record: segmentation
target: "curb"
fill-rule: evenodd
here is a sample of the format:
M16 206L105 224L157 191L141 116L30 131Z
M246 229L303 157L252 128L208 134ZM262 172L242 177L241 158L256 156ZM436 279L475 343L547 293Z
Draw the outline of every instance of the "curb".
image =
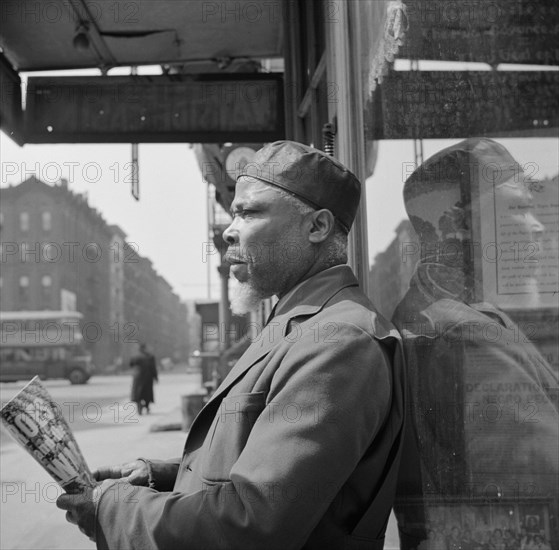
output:
M149 428L149 432L177 431L182 431L182 415L180 407L177 407L167 414L164 418L153 423Z

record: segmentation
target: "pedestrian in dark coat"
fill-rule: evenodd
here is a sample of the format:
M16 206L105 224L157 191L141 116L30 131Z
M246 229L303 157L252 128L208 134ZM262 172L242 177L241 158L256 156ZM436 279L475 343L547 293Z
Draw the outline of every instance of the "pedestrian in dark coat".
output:
M154 401L153 382L158 380L158 376L155 357L147 351L146 345L142 343L139 347L139 354L133 357L130 362L130 365L133 369L133 377L131 395L131 400L136 403L139 415L141 415L144 407L149 414L149 405Z

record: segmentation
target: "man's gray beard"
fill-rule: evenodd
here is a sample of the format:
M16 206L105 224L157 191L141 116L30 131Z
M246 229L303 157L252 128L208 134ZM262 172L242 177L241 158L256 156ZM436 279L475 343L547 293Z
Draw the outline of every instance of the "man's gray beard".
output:
M234 276L232 272L230 276L232 282L230 298L231 309L234 314L241 315L256 310L264 299L270 298L274 295L278 295L282 290L285 291L289 284L289 278L295 267L288 262L280 261L267 262L263 265L256 264L249 261L247 265L248 277L248 281L244 282L239 282ZM285 242L290 242L288 234Z
M231 277L232 284L231 287L230 303L233 314L242 315L256 310L264 299L268 297L264 292L255 288L248 282L240 282L232 276Z

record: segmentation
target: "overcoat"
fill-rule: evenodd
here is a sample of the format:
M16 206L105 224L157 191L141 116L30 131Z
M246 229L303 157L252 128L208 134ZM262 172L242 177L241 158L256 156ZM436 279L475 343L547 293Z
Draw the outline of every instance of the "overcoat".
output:
M156 363L154 356L146 352L142 352L141 354L132 358L129 365L134 369L131 393L131 401L138 403L143 401L148 407L150 403L154 402L154 397L153 384L158 378Z
M253 338L253 342L192 424L181 459L151 463L152 474L151 487L134 487L117 480L105 490L97 505L96 524L97 547L101 549L216 550L220 549L259 550L381 548L393 497L403 422L403 390L400 340L396 330L374 310L348 266L336 266L320 272L295 287L277 303L274 317Z

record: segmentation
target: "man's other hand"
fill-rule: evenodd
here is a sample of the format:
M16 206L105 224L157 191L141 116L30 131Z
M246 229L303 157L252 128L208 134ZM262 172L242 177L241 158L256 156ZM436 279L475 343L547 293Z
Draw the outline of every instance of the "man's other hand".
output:
M102 481L108 479L119 479L130 483L131 485L144 486L148 486L149 471L148 466L144 460L137 460L125 464L113 466L102 467L94 471L93 474L94 478L98 481Z
M95 517L96 501L98 500L100 487L96 487L95 489L87 488L82 492L75 494L71 494L65 493L59 496L56 502L57 507L66 511L66 517L67 521L78 526L81 532L87 536L93 541L95 541Z

